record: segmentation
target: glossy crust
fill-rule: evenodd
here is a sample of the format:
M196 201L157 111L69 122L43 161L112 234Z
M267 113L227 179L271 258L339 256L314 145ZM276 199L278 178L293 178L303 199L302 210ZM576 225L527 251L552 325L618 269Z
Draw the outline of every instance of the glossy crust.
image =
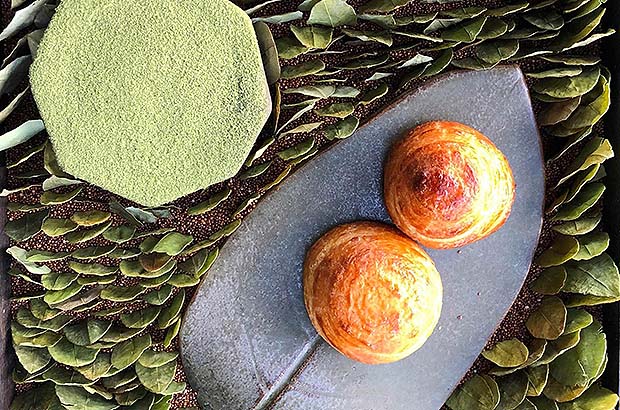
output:
M384 197L386 206L393 221L403 232L423 245L432 248L454 248L474 242L488 236L504 224L510 213L515 195L515 183L509 163L500 150L487 138L475 129L456 122L436 121L420 125L411 131L393 147L384 170Z
M421 347L433 331L439 319L442 305L442 285L440 276L429 256L412 240L390 226L373 222L357 222L336 227L320 238L310 249L305 260L303 283L306 307L311 320L318 333L337 350L351 359L368 364L388 363L402 359Z

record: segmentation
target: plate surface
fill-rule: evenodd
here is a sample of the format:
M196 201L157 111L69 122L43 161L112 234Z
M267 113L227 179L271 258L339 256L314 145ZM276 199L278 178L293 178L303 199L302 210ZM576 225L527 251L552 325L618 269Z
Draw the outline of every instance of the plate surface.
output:
M507 66L484 72L455 72L422 87L385 111L346 140L316 158L285 181L279 190L267 196L251 214L223 248L220 256L205 279L187 311L181 333L182 356L190 383L198 392L200 401L206 409L369 410L438 410L478 355L514 300L527 274L541 227L544 187L543 163L539 137L523 75L517 67ZM404 132L420 123L436 119L459 121L479 129L503 151L512 166L517 185L516 198L510 218L500 230L486 239L458 250L430 251L442 276L444 287L444 309L436 331L421 349L406 359L393 364L373 366L356 363L339 354L317 336L305 312L301 282L302 264L306 250L325 231L337 224L362 219L389 221L382 199L382 167L389 148Z

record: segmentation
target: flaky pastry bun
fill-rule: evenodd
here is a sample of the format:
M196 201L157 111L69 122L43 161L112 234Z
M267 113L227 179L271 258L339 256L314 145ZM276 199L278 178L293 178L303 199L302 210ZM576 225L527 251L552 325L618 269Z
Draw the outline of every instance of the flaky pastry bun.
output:
M384 224L373 222L357 222L339 226L326 233L310 248L305 261L303 279L305 303L310 318L318 333L337 350L351 359L368 364L390 363L405 358L423 345L434 329L439 319L442 305L442 282L432 260L415 242L394 228Z
M510 166L505 156L489 139L475 129L456 122L435 121L423 124L412 130L392 148L384 170L384 200L390 216L398 228L413 239L430 248L451 248L463 246L486 237L503 225L509 216L515 195L515 184Z

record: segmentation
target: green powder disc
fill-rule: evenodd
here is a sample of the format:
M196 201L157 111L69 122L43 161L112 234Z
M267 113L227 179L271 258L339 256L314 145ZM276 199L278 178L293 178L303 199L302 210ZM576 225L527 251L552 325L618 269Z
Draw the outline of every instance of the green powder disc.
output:
M144 205L151 206L159 205L231 177L238 172L269 115L271 103L257 40L249 17L238 7L226 0L63 0L43 38L30 74L33 93L63 171Z

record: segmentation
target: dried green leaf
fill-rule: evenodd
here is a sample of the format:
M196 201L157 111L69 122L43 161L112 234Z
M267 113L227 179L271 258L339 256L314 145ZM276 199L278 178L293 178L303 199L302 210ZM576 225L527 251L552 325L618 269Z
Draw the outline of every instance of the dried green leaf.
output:
M611 410L615 409L618 402L618 395L609 390L597 385L593 385L577 399L568 403L559 403L559 410Z
M548 365L541 365L543 366L529 367L524 370L527 376L528 380L528 387L527 396L539 396L542 392L547 383L549 374L549 369Z
M112 410L117 409L119 405L100 396L95 394L91 394L81 387L73 386L66 386L56 385L56 393L62 404L67 408L74 410Z
M4 227L4 233L16 242L22 242L28 240L41 231L43 223L49 214L49 210L44 210L31 213L28 213L19 218L7 222Z
M182 288L175 296L171 302L171 304L161 310L161 313L157 319L158 321L158 326L160 329L164 329L170 326L179 316L185 300L185 292Z
M166 333L163 345L167 348L170 347L171 344L174 339L178 334L180 330L181 322L180 318L170 327L168 329Z
M486 375L476 375L466 382L451 395L446 404L453 410L492 410L496 408L500 400L500 393L499 388L494 379Z
M517 339L510 339L498 343L491 348L482 352L483 357L495 364L501 367L516 367L522 365L527 360L529 353L528 349L522 342Z
M72 252L71 255L74 258L78 259L87 260L99 258L108 255L117 248L115 245L110 245L106 246L93 246L79 249Z
M281 77L285 79L289 79L301 77L316 74L325 69L325 63L322 61L317 59L315 60L310 60L296 65L286 66L282 68Z
M44 368L51 362L51 357L46 348L40 348L21 346L14 346L14 350L17 357L22 366L30 373L35 373Z
M146 334L125 341L115 346L112 352L111 358L111 362L114 368L119 369L124 369L135 363L146 349L148 349L152 344L150 335Z
M575 260L588 260L600 255L608 248L610 239L608 234L604 232L594 232L578 238L579 244L579 252L572 258Z
M590 35L600 23L606 10L605 8L601 8L601 10L591 13L580 18L576 19L565 25L558 38L551 43L550 46L553 50L560 51L570 49L572 45L578 43Z
M553 9L546 9L546 10L530 12L523 15L523 19L534 26L542 30L558 30L564 26L564 19L561 14L557 12Z
M283 59L291 59L303 54L311 50L300 43L294 38L288 37L281 37L277 39L276 38L275 42L279 57Z
M83 288L83 286L75 282L67 287L61 290L55 290L49 291L45 294L44 299L45 302L50 305L55 305L65 301L71 298L79 293Z
M291 11L291 12L263 17L255 17L251 19L255 24L260 23L281 24L293 21L299 20L303 17L303 13L299 11Z
M146 327L155 321L160 313L161 308L154 306L153 307L149 307L127 313L121 314L120 317L121 322L128 328L139 328L141 329Z
M109 220L111 216L110 212L95 210L89 210L85 211L78 211L73 214L70 218L71 220L80 226L89 227L103 223Z
M411 0L370 0L360 7L360 9L363 12L379 11L380 12L390 12L395 10L407 4Z
M111 327L113 323L109 321L89 319L78 322L78 323L67 326L64 329L65 338L72 343L79 346L86 346L98 342Z
M601 197L605 189L604 185L600 183L591 183L586 185L573 200L563 205L559 208L558 213L551 219L558 221L571 221L577 219L594 206Z
M586 311L582 309L570 308L572 309L567 309L567 318L566 325L564 333L568 334L576 332L591 325L594 319L591 314Z
M589 260L584 260L572 263L566 265L567 275L567 279L563 289L566 292L613 298L620 297L620 277L617 266L608 254L603 254Z
M81 367L93 363L99 351L98 349L92 349L70 343L65 337L53 346L48 347L48 350L51 356L56 362L73 367Z
M46 289L51 290L61 290L65 289L73 283L78 278L78 274L68 272L66 273L53 272L41 276L41 283Z
M600 68L598 67L587 67L583 69L582 73L574 76L556 77L549 77L541 79L532 85L532 90L538 93L547 95L551 97L560 98L564 99L577 97L585 94L592 90L597 85L600 75Z
M162 366L176 360L178 356L178 352L157 352L151 349L144 352L139 358L138 363L142 366L146 368L154 368Z
M93 228L70 232L64 235L65 240L70 243L75 244L83 243L95 238L100 235L108 229L111 225L111 221L107 221L99 225L94 226Z
M335 27L343 25L353 25L357 23L357 18L355 10L343 0L321 0L312 7L308 20L308 24L311 25L317 24L331 27Z
M75 189L75 190L63 193L57 193L53 191L47 191L43 192L40 198L40 202L45 205L58 205L63 204L69 201L77 196L81 191L83 187L79 187Z
M145 287L139 286L131 286L127 287L119 286L108 286L101 291L101 298L105 300L116 302L128 302L134 300L138 296L145 292Z
M41 228L44 233L48 236L53 237L57 237L76 230L79 226L74 222L68 219L47 218L43 223Z
M164 365L154 368L144 367L138 362L135 367L139 379L146 389L154 393L163 393L172 382L176 372L176 362L170 362Z
M484 25L488 17L479 17L474 19L457 24L446 29L441 33L441 38L446 41L457 41L469 43L475 41L477 37L481 32Z
M566 308L561 300L554 296L550 296L544 298L539 308L532 313L526 322L526 326L529 331L534 337L543 339L552 340L556 339L563 333L566 322Z
M531 285L531 289L538 293L545 295L554 295L559 293L562 289L566 280L567 275L566 270L563 266L555 266L543 270Z
M523 372L516 372L503 377L501 377L496 379L500 393L500 401L495 410L513 410L516 408L525 400L528 387L528 379Z
M571 236L558 235L554 240L548 249L545 250L535 261L540 267L547 267L560 265L574 257L579 251L579 241L575 238Z

